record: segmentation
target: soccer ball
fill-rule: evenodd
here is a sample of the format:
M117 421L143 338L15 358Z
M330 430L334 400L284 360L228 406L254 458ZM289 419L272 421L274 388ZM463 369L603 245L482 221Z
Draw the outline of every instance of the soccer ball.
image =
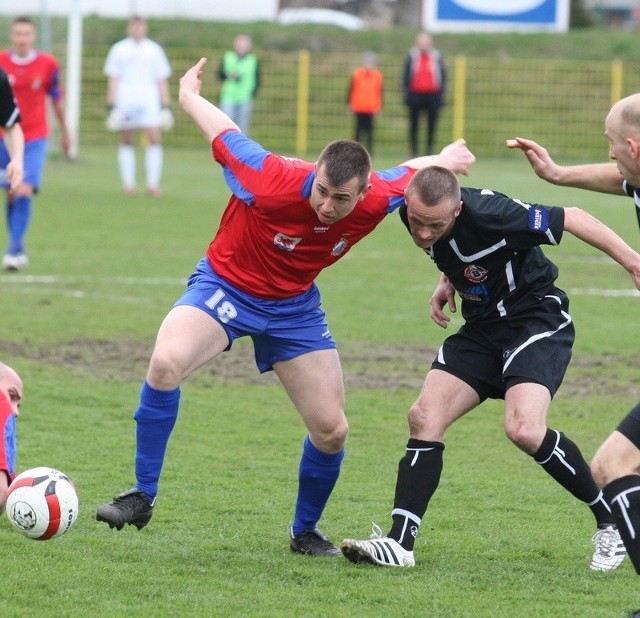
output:
M60 536L66 532L76 520L79 510L79 502L75 487L67 476L58 470L47 467L37 467L25 471L18 475L9 486L6 510L8 518L16 529L31 539L44 540Z

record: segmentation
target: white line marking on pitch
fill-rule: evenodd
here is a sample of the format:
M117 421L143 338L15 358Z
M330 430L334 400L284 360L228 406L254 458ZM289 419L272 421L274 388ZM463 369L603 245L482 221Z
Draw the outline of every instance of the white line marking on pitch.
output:
M55 275L35 275L12 274L0 276L0 283L39 284L67 284L90 283L103 283L121 285L147 285L151 286L168 285L186 285L186 278L164 277L137 278L135 277L98 277L86 275L84 276L74 276L62 277Z
M7 275L0 275L0 284L41 285L63 285L87 283L92 284L101 284L149 286L186 286L186 278L168 277L151 277L147 278L125 277L112 277L76 276L62 277L55 275L40 275L11 274ZM635 297L640 296L640 291L631 288L619 289L583 288L570 288L569 293L576 296L628 297ZM86 296L86 292L79 291L67 291L67 294L72 294L78 297Z

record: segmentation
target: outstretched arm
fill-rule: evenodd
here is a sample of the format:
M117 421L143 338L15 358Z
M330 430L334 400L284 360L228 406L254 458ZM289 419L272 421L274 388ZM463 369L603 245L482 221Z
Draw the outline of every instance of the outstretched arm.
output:
M619 195L625 195L622 186L623 178L615 163L599 163L569 166L561 166L555 163L545 148L533 140L517 137L506 141L507 147L522 150L536 174L544 180L553 184Z
M8 152L10 156L10 160L6 167L6 173L7 179L12 190L16 189L23 179L24 141L24 135L20 123L16 123L10 127L5 127L4 141Z
M470 166L475 162L476 158L468 148L465 139L461 138L443 148L439 154L413 158L400 165L416 169L436 165L444 167L458 174L468 175Z
M201 83L201 78L207 59L202 57L198 62L187 71L180 80L179 91L179 103L181 107L194 121L207 140L211 142L218 134L228 129L240 130L238 126L225 114L218 108L200 95Z
M565 214L564 229L588 244L604 252L621 265L628 271L634 282L635 287L640 290L640 255L629 246L616 233L590 214L579 208L564 208Z
M72 138L66 120L64 108L62 99L53 100L53 109L59 125L61 137L61 147L66 157L70 157L72 142Z

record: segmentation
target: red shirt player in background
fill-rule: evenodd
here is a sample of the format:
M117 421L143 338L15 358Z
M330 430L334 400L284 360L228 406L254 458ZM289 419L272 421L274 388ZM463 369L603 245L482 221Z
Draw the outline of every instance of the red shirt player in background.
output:
M51 99L56 117L60 125L62 146L65 155L69 154L71 139L65 118L62 103L62 91L59 80L59 66L54 56L35 49L36 29L30 17L18 17L13 21L10 32L11 49L0 52L0 65L7 74L20 109L21 123L25 141L24 164L24 180L18 187L7 191L7 224L9 239L7 251L2 260L2 267L6 270L21 270L29 264L25 250L24 239L30 222L33 196L38 190L47 153L49 131L46 102L47 96ZM0 163L7 155L4 146L0 141Z
M19 408L23 395L23 383L18 374L10 367L0 361L0 514L3 513L6 503L8 487L15 476L16 460L16 418L19 414Z
M307 428L299 470L298 496L289 541L292 552L318 556L341 556L340 550L316 528L339 474L348 428L344 410L344 389L341 365L314 280L321 271L348 253L349 249L403 203L404 189L418 167L440 163L465 174L474 159L461 139L432 158L421 157L384 171L372 172L370 156L362 145L352 140L336 140L325 147L316 163L274 155L240 132L239 127L221 110L200 96L200 79L206 60L202 59L180 79L179 102L204 135L232 193L213 241L191 277L184 293L161 324L135 415L137 434L135 465L136 486L97 509L96 518L119 530L127 523L142 529L151 519L167 444L178 414L181 382L195 370L230 348L236 338L249 336L253 340L256 363L260 372L275 371Z

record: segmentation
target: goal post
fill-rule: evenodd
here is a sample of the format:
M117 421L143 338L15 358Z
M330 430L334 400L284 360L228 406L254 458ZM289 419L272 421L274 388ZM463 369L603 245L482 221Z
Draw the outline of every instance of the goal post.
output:
M68 22L66 73L65 115L72 140L72 145L69 155L71 159L75 159L79 151L79 135L81 91L82 46L83 28L83 18L81 4L81 0L72 0L69 13Z

